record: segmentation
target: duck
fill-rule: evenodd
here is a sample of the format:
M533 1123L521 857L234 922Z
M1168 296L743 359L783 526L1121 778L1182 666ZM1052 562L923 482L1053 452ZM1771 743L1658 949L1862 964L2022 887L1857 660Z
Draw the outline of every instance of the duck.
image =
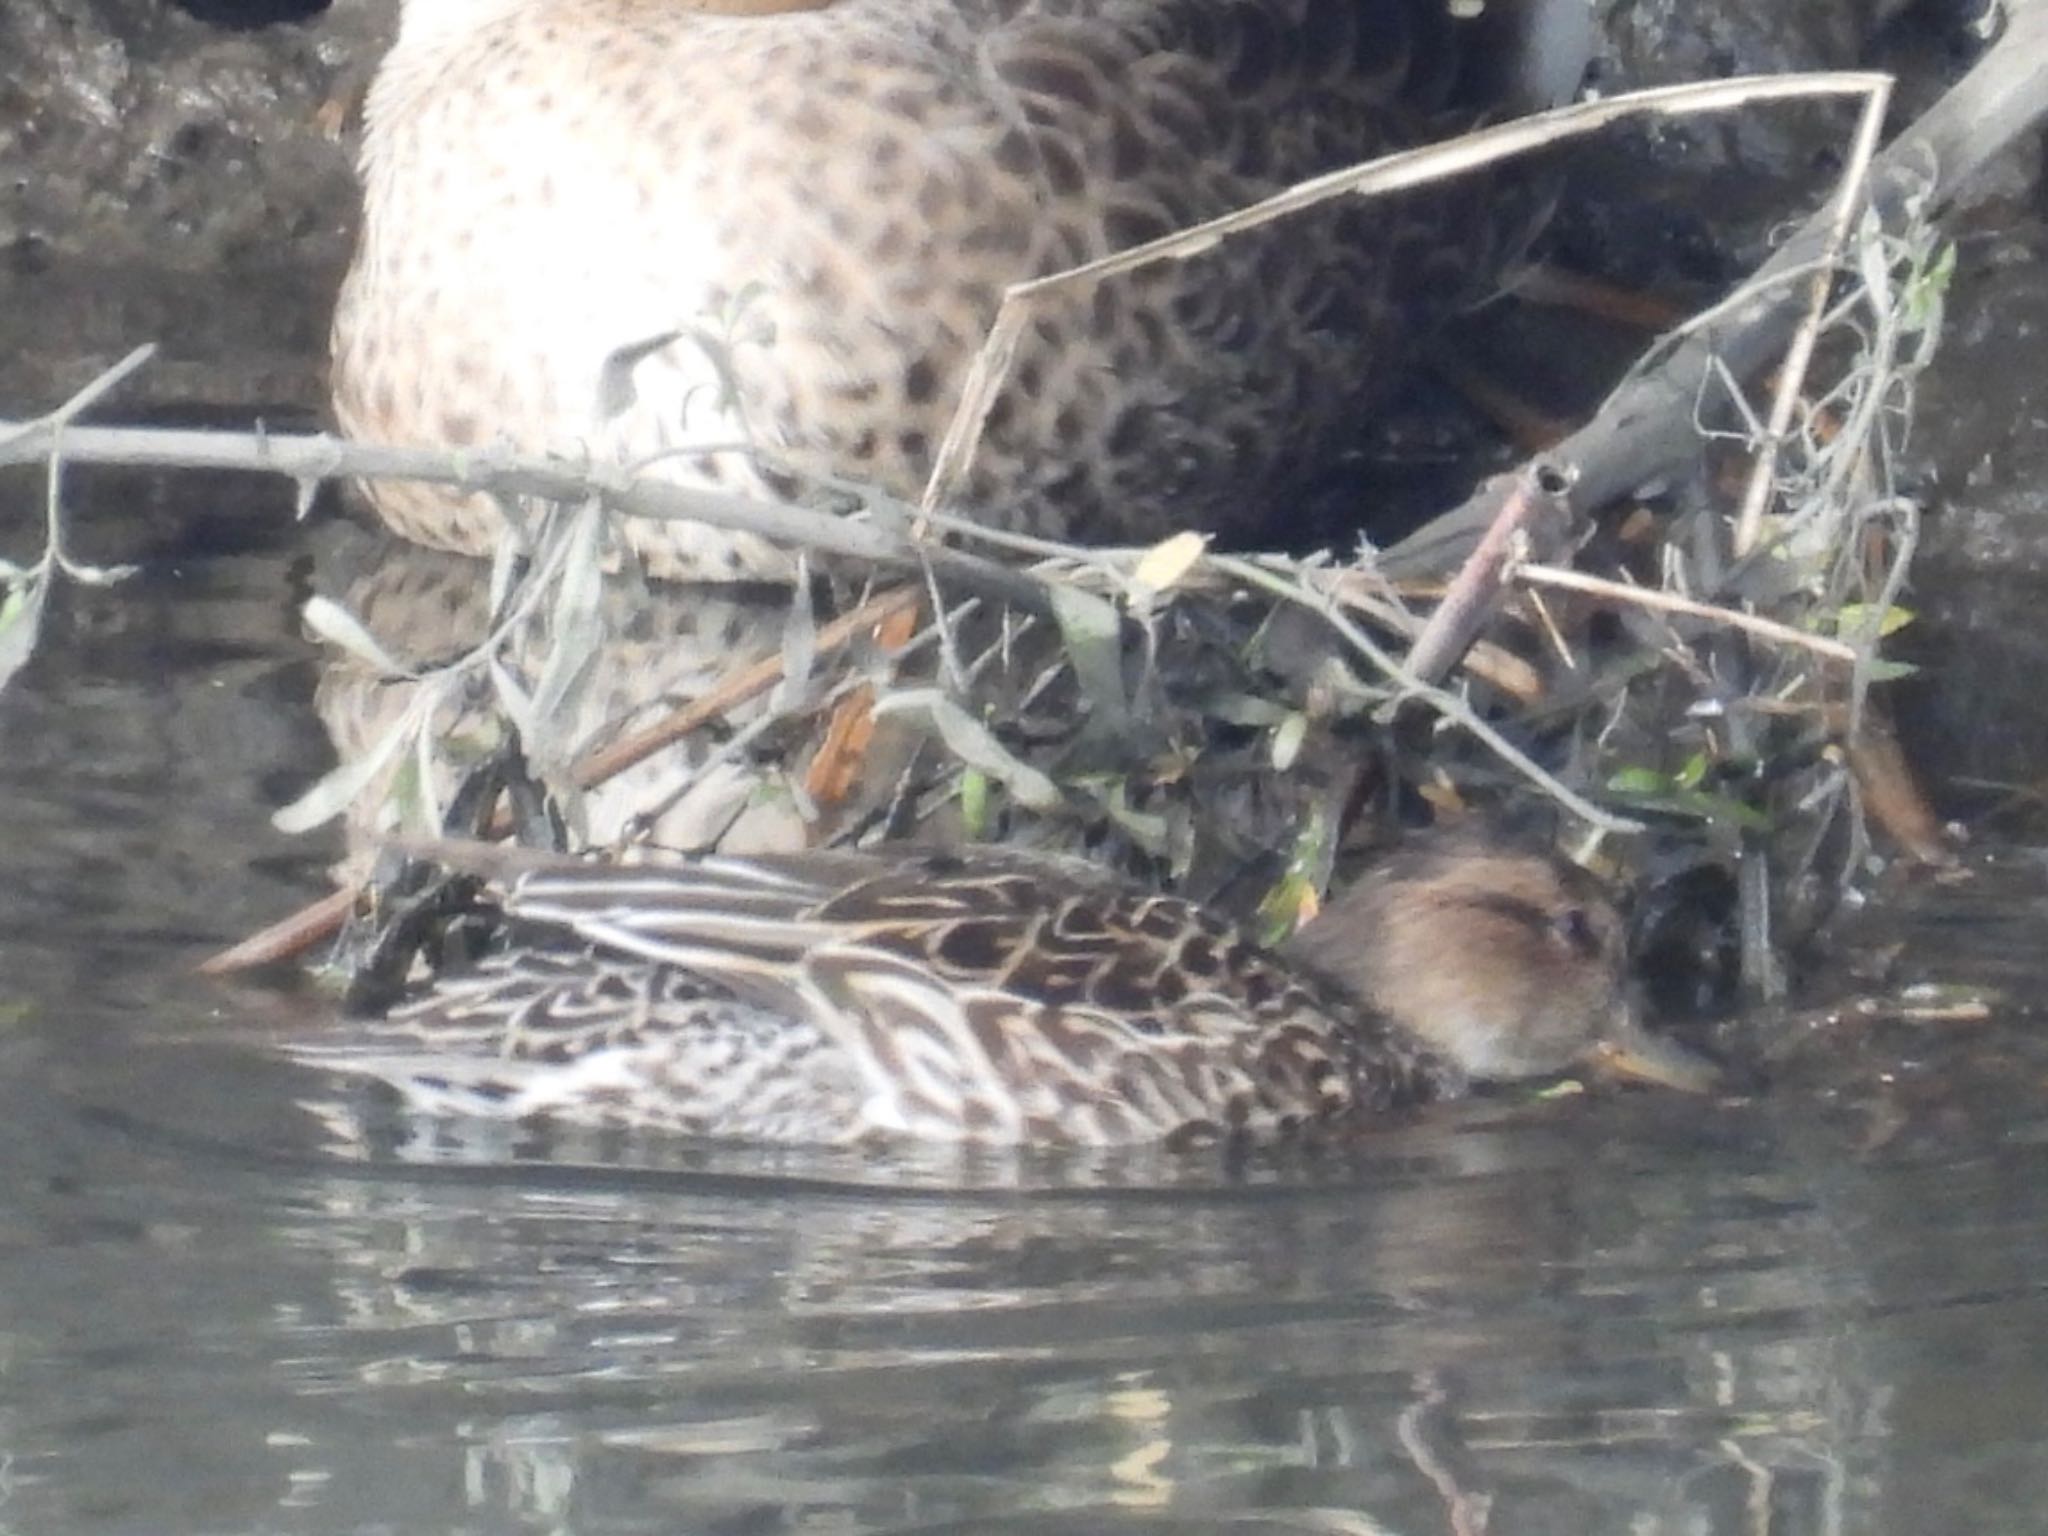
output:
M1321 174L1572 94L1592 49L1588 0L402 0L400 26L365 98L359 238L332 317L331 398L337 425L352 440L459 450L498 447L626 468L696 489L787 497L823 482L918 498L1005 288L1144 244ZM971 463L943 508L993 528L1049 540L1139 543L1185 529L1249 539L1354 441L1359 415L1386 395L1407 341L1449 310L1482 297L1533 226L1532 176L1460 181L1387 199L1342 198L1196 254L1062 289L1032 313ZM633 519L623 532L649 575L675 581L787 580L794 557L762 537L685 522ZM387 480L365 488L377 512L401 536L471 555L493 551L509 523L485 496Z
M303 1063L383 1080L416 1112L785 1145L845 1146L902 1141L1012 1147L1100 1147L1317 1138L1487 1082L1543 1077L1585 1065L1697 1092L1713 1084L1711 1065L1640 1025L1625 974L1623 922L1596 880L1553 854L1458 833L1419 836L1374 867L1277 949L1202 905L1139 888L1084 862L997 849L845 851L598 863L534 856L476 860L475 911L494 932L481 959L437 974L384 1014L293 1048Z

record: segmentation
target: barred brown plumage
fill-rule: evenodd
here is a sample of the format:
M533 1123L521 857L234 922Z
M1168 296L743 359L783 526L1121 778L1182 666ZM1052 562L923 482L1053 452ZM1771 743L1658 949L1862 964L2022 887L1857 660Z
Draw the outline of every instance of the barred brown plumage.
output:
M429 1111L666 1129L710 1137L825 1144L888 1136L1010 1144L1091 1144L1299 1134L1459 1091L1468 1078L1538 1076L1603 1056L1665 1082L1701 1087L1704 1065L1640 1030L1629 1006L1618 916L1588 877L1553 857L1466 835L1425 837L1341 895L1284 950L1262 948L1218 915L1073 864L996 851L810 854L606 865L550 859L486 862L480 907L497 927L498 949L470 970L439 976L383 1019L296 1051L304 1060L384 1078Z

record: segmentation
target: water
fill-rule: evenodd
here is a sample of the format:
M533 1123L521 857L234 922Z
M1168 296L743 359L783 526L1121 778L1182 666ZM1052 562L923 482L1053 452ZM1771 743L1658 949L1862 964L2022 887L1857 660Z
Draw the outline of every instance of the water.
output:
M303 562L268 497L230 484L159 492L206 499L215 550L166 534L138 584L62 599L40 658L0 707L0 1532L1225 1532L1806 1533L2048 1530L2048 1049L2020 1011L1977 1024L1850 1024L1811 1031L1753 1099L1707 1104L1647 1093L1463 1106L1400 1124L1348 1155L1243 1168L1140 1155L1106 1167L1044 1163L967 1189L940 1167L609 1142L477 1146L412 1141L349 1091L264 1049L270 1032L319 1027L315 1001L213 987L188 973L199 956L320 892L333 845L281 837L266 822L327 760L310 708L314 656L292 618ZM2048 866L2019 854L1966 888L1912 893L1902 974L1998 982L2024 1002L2039 976Z

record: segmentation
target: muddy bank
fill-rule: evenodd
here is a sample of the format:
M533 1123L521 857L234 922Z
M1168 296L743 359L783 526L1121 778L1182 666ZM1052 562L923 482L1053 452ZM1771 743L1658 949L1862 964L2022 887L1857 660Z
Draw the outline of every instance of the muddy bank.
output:
M0 413L14 414L62 396L145 340L163 347L143 391L152 401L189 407L313 409L320 401L327 310L347 257L355 217L353 182L335 103L379 47L391 6L346 2L300 20L247 27L264 13L254 6L212 5L208 18L153 0L5 0L0 5L0 336Z

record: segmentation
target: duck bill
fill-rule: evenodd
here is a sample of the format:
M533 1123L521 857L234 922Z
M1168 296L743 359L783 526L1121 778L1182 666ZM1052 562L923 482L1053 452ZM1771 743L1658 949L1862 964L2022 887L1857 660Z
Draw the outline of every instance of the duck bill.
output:
M1667 1039L1647 1032L1631 1017L1624 1015L1592 1046L1588 1062L1607 1074L1693 1093L1709 1092L1719 1080L1719 1070L1708 1060Z

